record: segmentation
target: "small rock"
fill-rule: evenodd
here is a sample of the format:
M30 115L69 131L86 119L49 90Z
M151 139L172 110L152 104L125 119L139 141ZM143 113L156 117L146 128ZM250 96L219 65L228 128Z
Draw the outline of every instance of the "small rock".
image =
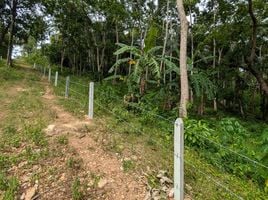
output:
M20 196L20 200L24 200L25 198L25 193L24 193Z
M28 175L23 175L21 178L21 182L24 183L29 182L30 178Z
M85 133L80 133L80 135L79 133L77 137L80 139L84 138L86 135Z
M44 131L49 135L53 135L51 133L54 131L55 127L55 126L56 125L53 124L49 125Z
M184 200L192 200L191 196L190 196L186 194L184 198Z
M161 189L162 191L167 192L169 191L167 190L169 190L167 186L163 186Z
M137 161L138 159L138 157L134 155L131 157L133 161Z
M174 196L174 188L173 188L169 191L168 196L169 198L173 198Z
M98 188L100 188L100 189L104 187L105 187L105 185L109 182L105 179L101 179L98 183Z
M31 200L34 196L36 193L36 187L32 187L30 188L26 191L25 200Z
M21 168L28 164L28 162L26 161L19 163L18 168Z
M188 184L184 185L186 186L186 190L190 192L191 190L192 192L192 187Z
M160 180L161 184L166 184L164 183L171 184L174 182L172 180L167 177L162 177Z
M65 181L66 179L66 175L67 174L63 173L60 178L60 181Z

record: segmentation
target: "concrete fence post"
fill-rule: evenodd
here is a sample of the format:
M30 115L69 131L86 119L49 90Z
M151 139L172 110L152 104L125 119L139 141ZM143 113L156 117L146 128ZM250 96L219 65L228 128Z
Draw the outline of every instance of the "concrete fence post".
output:
M66 78L65 94L65 98L68 98L69 96L69 88L70 78L68 75Z
M174 199L177 200L184 200L184 127L183 120L180 118L179 118L175 121L174 130Z
M54 84L56 88L58 84L58 71L56 71L55 76L55 83Z
M89 119L93 119L94 109L94 82L90 82L89 87L89 100L88 115Z
M51 68L49 68L48 79L49 83L51 80Z
M33 68L36 69L36 63L34 63Z

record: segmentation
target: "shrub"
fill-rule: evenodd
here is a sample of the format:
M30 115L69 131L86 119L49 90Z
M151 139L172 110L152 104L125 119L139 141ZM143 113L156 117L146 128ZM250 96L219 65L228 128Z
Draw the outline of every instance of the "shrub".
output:
M197 121L197 120L188 119L185 123L185 140L188 145L197 147L202 148L206 146L206 138L211 138L213 130L208 127L208 124L201 120Z

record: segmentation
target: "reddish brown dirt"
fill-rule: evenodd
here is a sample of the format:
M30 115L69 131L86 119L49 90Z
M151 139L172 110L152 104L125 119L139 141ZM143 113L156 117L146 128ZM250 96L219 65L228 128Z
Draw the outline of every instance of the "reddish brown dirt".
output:
M44 96L45 101L55 113L57 117L53 124L49 125L46 130L47 135L52 137L62 135L67 135L70 147L75 149L78 155L83 161L83 167L92 174L96 174L100 178L98 182L97 191L94 195L94 199L121 200L140 200L145 198L146 192L146 187L143 183L144 181L136 175L123 172L121 161L113 154L104 150L100 144L93 140L87 132L97 126L94 122L87 119L82 120L75 117L56 104L56 97L52 93L49 87L47 87Z

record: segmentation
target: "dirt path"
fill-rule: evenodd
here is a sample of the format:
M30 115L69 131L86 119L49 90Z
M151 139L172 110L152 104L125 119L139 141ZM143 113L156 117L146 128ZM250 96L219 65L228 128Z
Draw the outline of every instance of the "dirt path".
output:
M122 200L138 200L145 199L146 191L146 187L143 183L143 180L133 174L123 173L121 161L113 154L105 151L97 142L92 139L88 133L91 130L96 126L93 121L86 119L82 120L75 117L56 104L56 97L52 93L48 85L46 87L46 92L43 96L44 100L56 114L56 120L45 129L46 135L53 137L62 135L66 135L68 138L69 146L75 149L80 157L83 161L83 166L89 173L97 175L98 179L96 197L93 199Z

